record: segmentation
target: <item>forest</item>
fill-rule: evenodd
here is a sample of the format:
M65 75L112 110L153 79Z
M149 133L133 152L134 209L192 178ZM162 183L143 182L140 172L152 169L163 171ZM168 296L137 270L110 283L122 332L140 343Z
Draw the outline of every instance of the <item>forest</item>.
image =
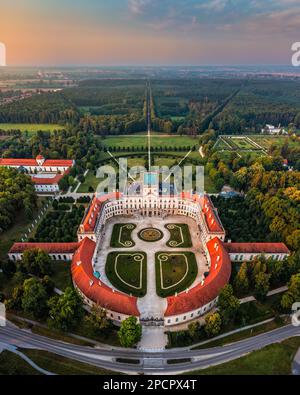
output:
M288 127L292 122L296 128L300 128L300 83L296 81L280 80L212 78L183 78L181 79L150 79L151 93L151 104L152 126L153 130L168 133L194 135L203 133L209 126L219 134L259 133L266 123ZM142 132L146 130L146 79L89 79L80 81L76 87L68 87L58 92L38 93L29 98L0 106L0 123L55 123L76 125L79 121L84 130L90 130L99 135L112 135Z
M27 218L30 219L33 217L33 213L37 203L37 199L34 187L29 176L19 173L17 170L0 167L0 234L10 227L14 222L16 218L16 213L24 212Z

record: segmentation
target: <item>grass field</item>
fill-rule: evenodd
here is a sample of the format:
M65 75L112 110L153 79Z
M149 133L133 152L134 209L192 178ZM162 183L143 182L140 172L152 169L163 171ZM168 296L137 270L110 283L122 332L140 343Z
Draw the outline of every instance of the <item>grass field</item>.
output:
M174 148L185 147L190 146L191 147L198 144L198 139L187 136L171 136L151 135L151 147L170 147ZM148 145L146 133L144 136L140 135L134 135L126 136L122 135L120 136L108 137L102 140L103 144L108 147L121 147L125 148L140 147L147 147Z
M146 254L142 252L112 252L108 254L105 268L106 274L110 282L119 290L125 293L134 295L132 296L142 297L146 294L147 288L147 261Z
M188 374L207 375L284 375L291 375L291 368L293 359L300 346L300 337L295 337L286 340L280 343L270 345L260 350L252 352L244 357L219 365L211 367L206 369L189 372Z
M60 375L100 375L117 374L117 373L100 368L73 360L54 354L50 353L46 351L27 349L21 351L25 354L31 359L40 367L53 373Z
M170 238L167 243L168 247L179 248L188 248L192 247L191 234L190 236L189 226L186 224L168 224L164 227L169 231L170 235Z
M20 130L21 132L25 132L34 133L38 131L47 131L52 132L55 130L61 130L65 127L57 124L23 124L15 123L17 124L11 123L0 123L0 129L7 131L8 130Z
M176 252L172 253L164 252L157 252L155 255L156 281L156 290L159 297L167 297L186 290L194 281L197 275L198 270L195 255L191 252Z
M110 244L111 247L120 248L129 248L134 246L135 244L131 237L132 231L136 228L136 224L127 223L129 224L114 224Z

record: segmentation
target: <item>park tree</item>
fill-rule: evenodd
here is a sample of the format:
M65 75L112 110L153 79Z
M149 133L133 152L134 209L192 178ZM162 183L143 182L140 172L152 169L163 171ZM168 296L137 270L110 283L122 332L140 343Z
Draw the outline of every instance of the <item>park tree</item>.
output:
M111 327L111 323L109 319L107 317L107 313L105 309L98 305L93 305L93 306L90 311L90 314L85 317L85 319L91 329L92 332L96 334L100 332L100 333L107 330L107 329Z
M48 322L49 326L64 331L68 331L76 327L82 320L84 313L82 305L82 300L77 291L71 288L72 287L67 287L62 295L59 296L57 295L53 297L48 301L49 313L49 317Z
M222 320L221 316L218 312L214 312L207 315L205 319L205 325L204 329L208 337L212 337L218 335L220 332L222 324Z
M44 317L47 313L48 309L47 308L47 302L48 296L46 291L41 283L37 278L31 278L24 281L23 287L24 291L22 298L22 307L25 312L33 314L34 317L39 318Z
M29 249L24 251L22 260L23 266L26 270L28 273L39 276L43 276L49 274L51 274L51 259L47 253L44 250L40 249Z
M24 290L23 285L16 285L18 286L14 287L12 293L11 298L8 299L5 304L6 304L6 308L9 310L15 310L17 311L22 309L22 299L24 292Z
M55 284L53 280L47 275L45 275L42 280L42 282L41 282L44 288L49 296L53 293L55 286Z
M247 293L249 289L248 269L248 265L245 261L240 267L240 268L235 278L234 283L234 287L237 294L241 295Z
M262 301L264 301L270 288L270 275L263 272L259 272L255 277L254 290L254 294L257 300Z
M300 229L295 229L291 234L287 236L286 240L288 245L291 249L295 251L296 250L300 250Z
M199 338L200 330L201 327L199 321L194 321L188 325L188 332L190 336L193 340L197 340Z
M120 329L118 333L118 337L121 345L124 347L132 347L140 341L142 334L142 329L141 324L137 323L137 318L133 316L132 316L122 321Z
M281 303L282 308L285 310L290 310L294 302L300 302L300 273L297 274L293 275L292 275L288 285L288 289L286 293L282 296Z
M218 299L218 306L220 313L221 317L225 324L229 322L231 320L235 318L236 314L238 311L240 303L238 298L234 296L232 287L229 283L223 287L223 288L220 293Z

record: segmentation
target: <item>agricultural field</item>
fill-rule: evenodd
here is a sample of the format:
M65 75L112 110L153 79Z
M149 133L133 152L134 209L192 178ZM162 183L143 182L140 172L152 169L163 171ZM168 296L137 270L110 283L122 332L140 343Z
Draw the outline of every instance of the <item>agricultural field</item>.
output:
M57 124L46 124L20 123L0 123L0 130L8 131L11 130L19 130L22 132L27 132L31 134L33 134L39 131L43 131L52 132L55 130L59 131L64 129L64 126Z

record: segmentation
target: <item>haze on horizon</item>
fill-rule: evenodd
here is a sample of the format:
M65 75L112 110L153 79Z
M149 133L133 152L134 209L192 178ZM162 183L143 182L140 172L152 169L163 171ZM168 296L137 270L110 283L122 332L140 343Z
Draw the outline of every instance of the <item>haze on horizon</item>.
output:
M6 44L7 52L7 64L11 66L42 65L163 65L235 64L290 64L292 43L299 40L300 4L297 0L210 0L44 0L1 0L0 13L0 41Z

